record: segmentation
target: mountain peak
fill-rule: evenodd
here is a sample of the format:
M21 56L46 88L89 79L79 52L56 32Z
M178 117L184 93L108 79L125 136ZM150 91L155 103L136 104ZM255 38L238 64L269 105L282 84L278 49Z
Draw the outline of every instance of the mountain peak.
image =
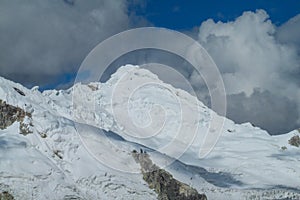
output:
M17 117L0 130L0 153L1 157L0 168L0 189L8 192L18 199L50 199L78 198L85 199L157 199L157 194L147 186L143 180L139 164L135 162L131 152L135 149L145 149L156 166L163 168L181 182L194 188L200 193L204 193L210 199L228 198L232 199L249 198L254 195L273 199L300 197L297 174L299 174L298 160L299 148L289 145L288 141L295 132L278 136L271 136L265 131L248 123L240 125L218 115L189 93L165 83L149 70L130 65L122 66L106 83L95 82L86 85L78 83L68 90L49 90L42 93L36 88L28 89L18 84L0 77L0 106L5 117ZM214 117L225 120L216 144L205 158L199 159L199 151L204 148L207 135L214 135L216 131L211 123ZM31 134L19 134L23 123L27 124ZM23 116L28 112L28 119L19 120L17 112ZM11 116L7 116L7 111L14 110ZM253 189L254 183L257 189Z

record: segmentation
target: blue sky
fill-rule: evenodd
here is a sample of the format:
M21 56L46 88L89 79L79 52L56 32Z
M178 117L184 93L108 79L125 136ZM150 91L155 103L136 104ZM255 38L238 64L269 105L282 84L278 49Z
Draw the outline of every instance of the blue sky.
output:
M217 21L231 21L242 14L245 11L254 11L257 9L262 9L266 10L274 24L279 25L283 23L300 12L300 2L297 0L229 0L211 0L207 1L199 0L147 0L144 9L137 10L138 14L143 16L156 26L179 30L184 30L193 28L195 26L199 26L205 20L211 18Z

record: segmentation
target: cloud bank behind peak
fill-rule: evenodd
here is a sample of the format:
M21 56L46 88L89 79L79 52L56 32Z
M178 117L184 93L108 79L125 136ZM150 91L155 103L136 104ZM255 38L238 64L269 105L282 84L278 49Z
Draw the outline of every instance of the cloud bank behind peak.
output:
M202 23L199 29L198 38L199 42L203 45L212 57L218 66L223 78L228 96L228 116L235 121L240 122L244 122L249 121L268 130L274 134L283 133L300 127L300 64L300 37L300 15L296 16L280 27L276 27L271 21L267 13L263 10L258 10L255 12L245 12L233 21L227 22L215 22L210 19Z

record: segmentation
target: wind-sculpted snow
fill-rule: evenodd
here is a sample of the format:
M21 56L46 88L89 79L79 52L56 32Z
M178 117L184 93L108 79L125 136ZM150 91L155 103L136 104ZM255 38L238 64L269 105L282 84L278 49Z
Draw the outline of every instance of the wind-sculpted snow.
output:
M153 74L147 70L128 65L120 68L106 83L77 84L67 90L51 90L40 93L35 86L31 90L0 77L0 99L10 105L21 108L32 114L32 134L24 135L19 134L19 123L16 122L0 131L0 191L7 191L17 199L129 199L157 199L156 193L148 187L140 173L140 167L134 160L131 154L133 149L145 149L155 164L171 173L176 179L196 189L200 193L204 193L210 199L300 199L300 176L299 160L300 149L289 144L288 140L295 135L299 135L298 131L278 136L271 136L265 131L248 123L240 125L226 119L218 143L206 158L199 159L199 148L205 148L202 142L206 133L213 134L209 129L212 117L220 117L187 92L175 88L162 82ZM124 92L133 85L152 82L145 85L128 98L116 98L114 91L118 80L122 83L118 89ZM178 159L174 160L174 147L182 147ZM125 114L116 116L126 102ZM183 108L185 113L182 120L178 115ZM24 95L19 94L14 87L22 91ZM143 127L146 132L138 133ZM161 130L156 128L164 123ZM162 148L171 144L171 148ZM147 127L153 122L154 126ZM180 121L182 127L177 126ZM137 124L141 129L136 129ZM174 132L179 133L174 137Z
M14 196L15 199L102 199L156 199L156 194L145 185L141 184L142 176L138 174L125 174L118 172L106 167L94 159L85 148L82 144L79 136L74 125L75 122L69 119L70 115L67 113L61 114L69 108L58 106L55 101L35 90L29 90L21 86L1 78L0 79L0 98L13 105L22 108L32 107L32 115L33 133L25 136L18 134L19 124L15 123L0 132L0 191L7 191ZM90 131L92 135L101 141L101 135L97 135L98 129L82 124L86 131ZM15 85L27 95L21 96L13 90ZM109 145L102 147L105 152L112 151ZM129 158L133 159L129 154Z

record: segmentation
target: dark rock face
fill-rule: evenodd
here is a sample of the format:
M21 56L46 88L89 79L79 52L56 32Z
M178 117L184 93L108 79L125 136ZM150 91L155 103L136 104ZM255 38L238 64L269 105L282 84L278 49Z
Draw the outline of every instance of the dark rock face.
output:
M17 88L14 87L12 88L22 96L26 96L24 92Z
M4 192L0 192L0 200L14 200L14 198L9 192L5 191Z
M20 133L26 135L31 132L29 127L28 126L28 125L23 123L25 116L31 118L31 114L30 113L26 113L23 109L5 103L7 102L0 100L0 128L1 130L5 129L10 126L15 122L20 122Z
M299 135L296 135L294 136L288 141L290 145L292 145L298 147L300 146L300 139Z
M208 200L204 194L200 194L193 188L173 178L173 176L168 172L164 170L153 164L148 154L144 153L137 153L135 150L132 154L136 162L140 163L143 175L143 179L148 183L149 187L155 190L158 195L158 200Z

